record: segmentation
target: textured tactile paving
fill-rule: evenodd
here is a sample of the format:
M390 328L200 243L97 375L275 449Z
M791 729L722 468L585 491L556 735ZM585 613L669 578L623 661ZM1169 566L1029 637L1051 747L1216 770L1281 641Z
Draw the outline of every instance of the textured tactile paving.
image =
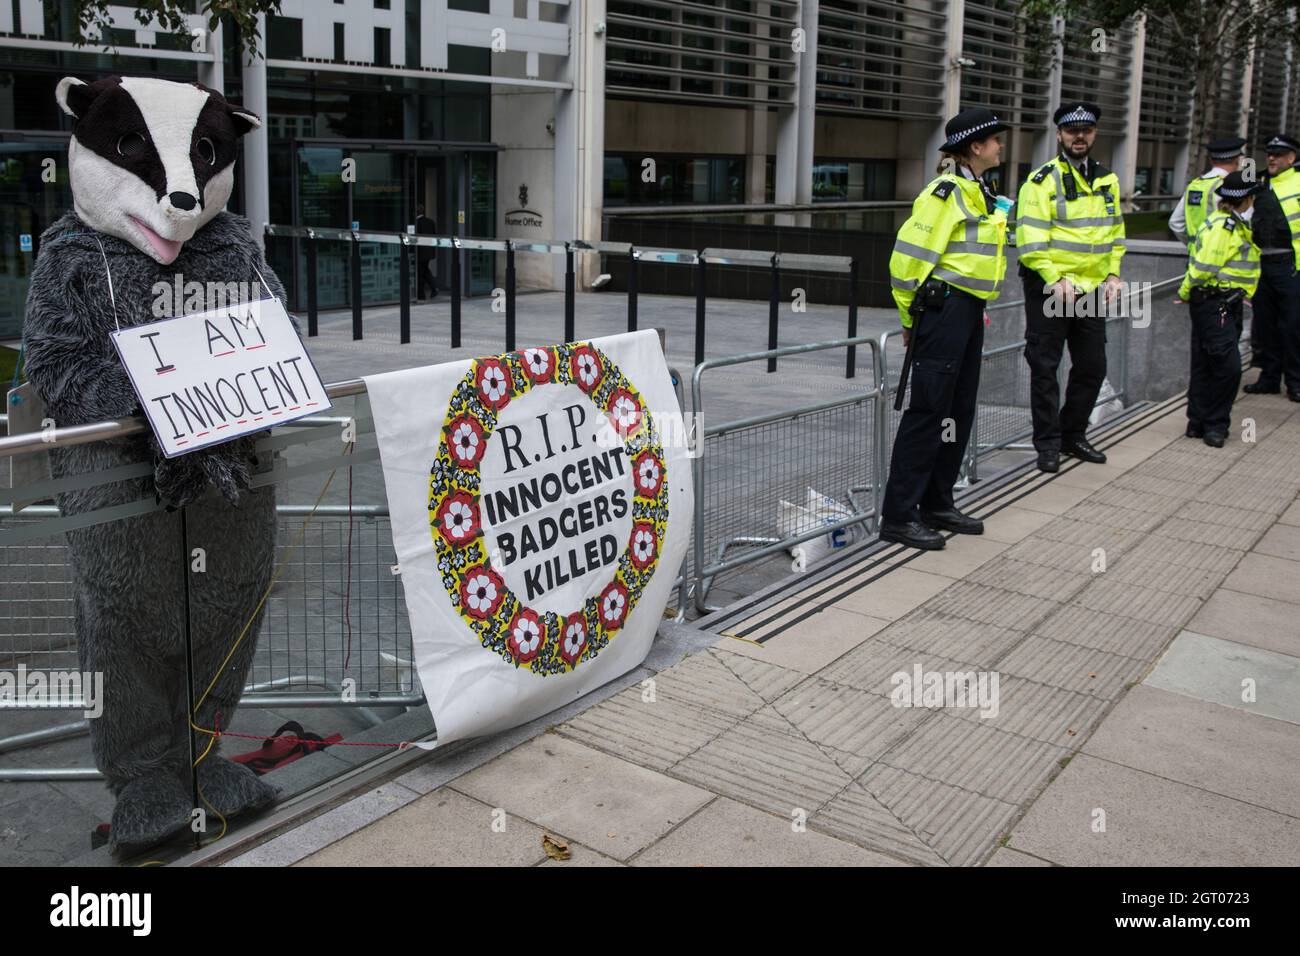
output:
M1090 573L1094 561L1093 546L1075 541L1060 542L1036 536L1032 536L1021 541L1004 552L1004 557L1014 560L1058 569L1064 571Z
M1088 504L1099 504L1162 515L1172 514L1190 497L1194 486L1190 485L1178 486L1172 493L1144 487L1152 482L1173 483L1173 479L1158 479L1147 476L1125 475L1095 493L1086 500Z
M879 641L981 666L987 666L1000 657L1024 636L1021 631L958 617L935 607L934 599L922 608L879 632L876 637ZM1006 592L999 592L1021 600L1036 600ZM985 592L995 589L980 589Z
M1252 548L1264 532L1243 526L1235 527L1213 524L1195 519L1176 516L1169 519L1152 533L1157 537L1166 540L1211 544L1244 552Z
M1068 510L1061 517L1091 525L1097 525L1125 530L1144 532L1149 531L1165 519L1166 514L1096 503L1090 498Z
M1246 529L1262 533L1275 522L1275 517L1271 514L1236 506L1232 503L1191 501L1186 504L1173 515L1173 519L1186 519L1197 523L1208 524L1218 527Z
M964 719L975 720L996 730L1028 737L1069 749L1076 748L1100 719L1109 702L1096 697L1035 682L1022 677L999 673L998 708L996 716L984 717L977 709L953 710L944 711Z
M1131 555L1106 573L1106 577L1110 580L1141 587L1205 599L1222 583L1226 573L1212 570L1194 568L1159 560L1138 558ZM1183 543L1178 541L1177 546L1171 543L1170 552Z
M1077 544L1091 549L1099 547L1104 548L1111 555L1118 555L1144 538L1143 532L1088 523L1070 518L1059 517L1035 531L1031 537L1061 543Z
M928 866L945 866L945 860L919 836L903 823L883 804L855 782L807 820L810 827L917 865Z
M785 693L806 678L803 673L760 661L747 656L728 652L714 648L709 652L749 688L766 702L770 702Z
M747 685L715 656L707 652L701 652L690 656L681 662L663 671L654 678L656 696L678 700L690 705L732 716L743 717L756 711L765 703L764 699Z
M1297 480L1286 482L1246 477L1228 473L1204 488L1194 496L1194 500L1215 503L1231 503L1233 506L1278 515L1296 498Z
M1030 630L1058 605L1049 600L965 581L960 581L926 603L923 610L927 613L943 614L1014 630ZM940 653L946 653L938 648L931 648Z
M1227 471L1230 475L1273 482L1282 482L1294 485L1300 478L1300 464L1297 460L1297 452L1294 448L1282 452L1260 449L1234 465Z
M1185 453L1168 450L1159 453L1134 467L1130 474L1134 476L1146 476L1173 480L1184 486L1202 486L1210 483L1224 472L1230 462L1209 454Z
M1006 802L1019 804L1031 798L1059 766L1058 761L1070 753L1067 749L1034 739L997 730L986 721L971 721L941 713L882 757L880 763Z
M980 665L933 653L874 639L849 652L820 672L819 676L830 681L843 684L885 697L890 695L896 685L893 676L898 673L913 674L915 667L919 665L923 671L957 671ZM967 627L969 622L960 622Z
M1127 684L1137 682L1149 666L1149 662L1040 636L1032 635L1011 651L997 665L1003 678L1019 676L1043 684L1090 695L1102 700L1110 700L1118 696Z
M739 718L656 695L653 702L646 700L643 688L634 686L582 713L558 728L560 733L570 738L652 769L663 771L739 722Z
M1201 602L1195 597L1128 584L1106 575L1101 575L1075 598L1073 602L1085 607L1128 618L1155 624L1180 626L1194 615Z
M1103 612L1074 604L1064 606L1035 629L1036 635L1122 655L1141 660L1152 660L1177 634L1182 625L1164 624L1152 624Z
M1087 585L1090 575L1087 565L1067 570L1018 560L1005 556L993 559L966 577L967 581L1013 591L1018 593L1060 602L1068 599Z
M978 863L993 852L997 838L1007 830L1020 809L1015 805L877 763L859 779L862 787L928 843L952 866L964 866Z
M1182 541L1172 542L1168 539L1153 535L1143 541L1125 555L1121 565L1129 561L1142 562L1151 561L1164 562L1190 568L1214 572L1226 577L1241 559L1242 555L1238 550L1213 544Z
M667 772L672 776L786 817L797 808L810 814L846 787L852 778L833 759L804 737L783 717L769 707L752 718L742 722L682 760Z
M774 709L783 716L801 733L816 744L862 758L862 766L855 768L858 774L874 759L907 734L915 730L929 713L923 709L896 706L890 699L846 685L815 678L790 691L773 704Z

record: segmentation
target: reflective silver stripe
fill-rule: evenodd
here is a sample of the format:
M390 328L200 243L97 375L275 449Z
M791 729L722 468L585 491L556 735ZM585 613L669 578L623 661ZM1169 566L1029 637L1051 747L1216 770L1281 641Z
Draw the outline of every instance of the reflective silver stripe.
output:
M1212 275L1216 275L1222 270L1223 266L1208 264L1194 258L1192 258L1191 263L1193 267L1202 272L1208 273Z
M891 275L891 286L902 291L914 291L918 288L922 281L921 279L903 279L897 278Z
M950 242L946 248L945 253L967 253L990 256L996 256L998 247L996 243L976 242Z
M1261 256L1280 255L1284 255L1293 254L1294 249L1290 247L1284 248L1280 248L1268 247L1260 250Z
M1073 242L1064 240L1052 239L1049 243L1049 248L1085 254L1103 254L1111 252L1113 247L1113 242L1093 244Z
M1060 226L1068 228L1081 227L1102 227L1117 224L1123 222L1122 217L1116 216L1109 216L1105 217L1081 217L1066 219L1061 222Z
M1120 247L1127 247L1127 239L1122 237L1112 240L1113 245Z
M1287 216L1287 221L1291 221L1295 220L1300 219L1300 213L1298 213Z
M942 268L938 268L933 271L933 276L942 280L964 288L990 292L991 293L997 290L998 283L992 280L977 279L961 275Z
M1251 260L1242 260L1231 260L1225 263L1223 268L1242 270L1252 270L1258 266L1258 262Z
M1278 196L1279 203L1285 202L1293 199L1300 198L1300 193L1296 193L1285 196Z
M1042 229L1051 229L1051 221L1038 219L1030 217L1022 217L1017 220L1017 225L1025 225Z
M942 256L940 251L931 250L899 239L895 242L894 251L933 264L937 264Z
M1056 198L1057 218L1064 221L1067 212L1066 201L1063 190L1062 174L1058 163L1053 163L1051 169L1056 188Z
M1046 249L1050 246L1049 242L1045 241L1029 243L1017 246L1018 251L1022 253Z

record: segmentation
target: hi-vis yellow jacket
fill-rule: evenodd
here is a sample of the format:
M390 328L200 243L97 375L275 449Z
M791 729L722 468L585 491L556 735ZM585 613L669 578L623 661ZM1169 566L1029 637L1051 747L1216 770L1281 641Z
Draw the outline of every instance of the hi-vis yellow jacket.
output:
M912 320L908 310L921 284L931 276L982 299L996 299L1006 268L1005 250L1007 222L1005 213L997 209L988 213L983 190L979 182L957 173L944 173L928 184L914 202L911 215L898 232L890 263L892 293L904 328L911 328Z
M1253 238L1249 224L1232 212L1215 211L1206 221L1194 240L1187 271L1179 289L1179 298L1187 299L1195 286L1213 286L1223 288L1242 288L1248 297L1254 294L1260 277L1260 250Z
M1125 247L1123 218L1119 208L1119 182L1114 173L1100 166L1091 187L1071 162L1059 155L1038 170L1021 186L1016 207L1016 243L1020 263L1039 274L1047 285L1052 285L1065 276L1079 292L1086 294L1101 284L1111 274L1118 276Z
M1217 175L1204 175L1193 179L1188 185L1183 196L1184 214L1189 252L1193 249L1196 236L1216 207L1218 187L1222 184L1222 177Z
M1294 166L1288 168L1269 178L1269 186L1276 194L1291 231L1293 248L1298 262L1300 262L1300 172Z

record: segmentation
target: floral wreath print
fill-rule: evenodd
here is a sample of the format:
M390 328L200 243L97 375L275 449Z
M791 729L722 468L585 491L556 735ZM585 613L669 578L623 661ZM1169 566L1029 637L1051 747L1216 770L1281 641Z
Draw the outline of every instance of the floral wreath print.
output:
M667 529L668 491L665 456L649 411L637 390L605 353L588 342L532 348L476 360L453 391L430 473L429 517L441 581L455 610L484 646L515 666L541 676L567 673L598 655L623 626L656 572ZM603 413L623 444L625 467L631 469L633 488L631 532L610 580L580 606L564 614L527 607L509 588L486 553L480 510L478 469L500 415L513 399L550 384L577 385Z

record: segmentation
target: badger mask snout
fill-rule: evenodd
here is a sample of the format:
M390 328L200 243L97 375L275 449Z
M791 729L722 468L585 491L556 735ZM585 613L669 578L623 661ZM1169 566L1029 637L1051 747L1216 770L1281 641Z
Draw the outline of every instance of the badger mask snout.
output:
M260 126L258 117L226 101L220 94L195 84L136 77L110 77L88 84L68 76L57 85L56 96L61 108L76 119L69 151L70 178L76 213L92 228L122 238L162 264L171 264L179 255L184 243L226 206L233 187L233 168L241 135Z

